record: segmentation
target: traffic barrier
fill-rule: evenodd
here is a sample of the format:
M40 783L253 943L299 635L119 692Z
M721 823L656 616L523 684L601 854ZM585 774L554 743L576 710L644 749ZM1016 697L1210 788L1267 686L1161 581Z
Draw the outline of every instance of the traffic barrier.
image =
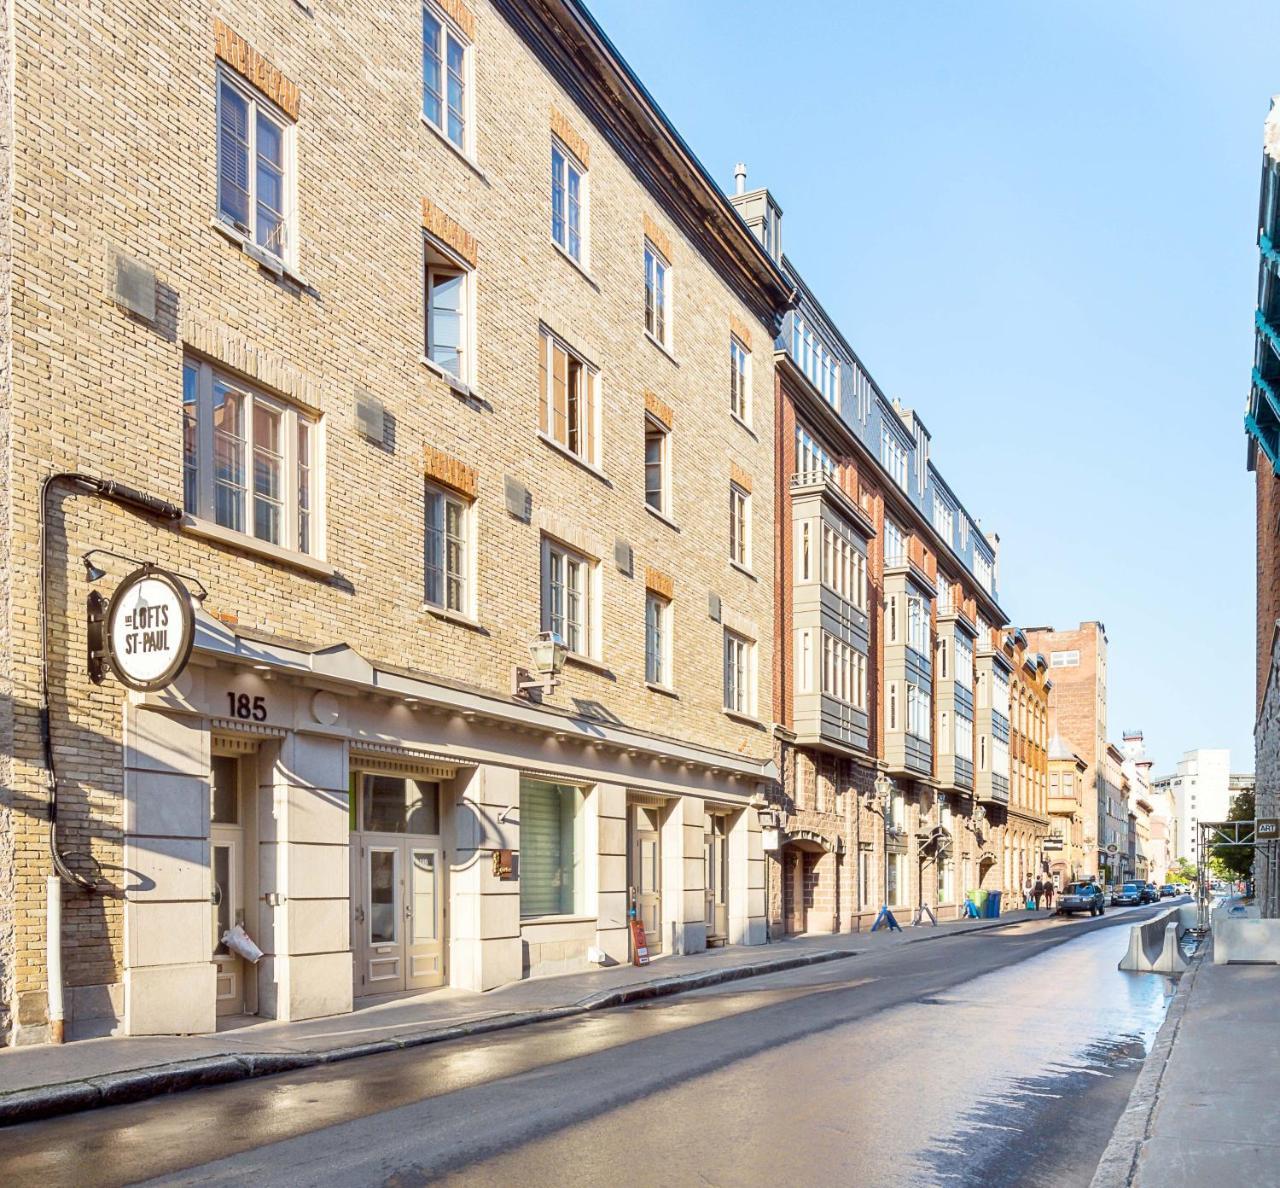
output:
M1214 964L1245 963L1280 964L1280 920L1255 918L1245 915L1229 915L1222 909L1214 912L1212 926Z
M1121 970L1144 972L1180 973L1186 970L1187 963L1179 945L1182 928L1180 921L1180 908L1174 907L1143 923L1131 925L1128 951L1117 967Z

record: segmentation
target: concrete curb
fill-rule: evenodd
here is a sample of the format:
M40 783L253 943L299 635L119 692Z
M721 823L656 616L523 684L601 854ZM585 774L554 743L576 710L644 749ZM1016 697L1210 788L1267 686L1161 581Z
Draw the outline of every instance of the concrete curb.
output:
M329 1064L566 1018L721 984L857 956L853 950L823 950L817 952L760 961L747 965L702 971L602 991L566 1006L503 1014L378 1041L358 1043L315 1052L260 1052L199 1058L0 1094L0 1127L108 1106L141 1101L159 1096Z
M1156 1108L1165 1071L1207 948L1203 944L1190 961L1190 968L1181 977L1165 1019L1147 1056L1123 1113L1118 1121L1093 1177L1090 1188L1128 1188L1132 1183L1141 1149L1149 1135L1151 1121Z

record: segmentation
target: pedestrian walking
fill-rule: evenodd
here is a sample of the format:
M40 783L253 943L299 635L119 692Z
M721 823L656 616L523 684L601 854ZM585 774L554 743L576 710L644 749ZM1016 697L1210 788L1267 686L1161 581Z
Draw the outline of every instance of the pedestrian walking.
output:
M1055 889L1052 880L1045 880L1044 889L1045 906L1046 910L1052 910L1052 906Z
M1042 899L1044 895L1044 882L1039 878L1037 878L1033 888L1032 895L1036 910L1040 909Z

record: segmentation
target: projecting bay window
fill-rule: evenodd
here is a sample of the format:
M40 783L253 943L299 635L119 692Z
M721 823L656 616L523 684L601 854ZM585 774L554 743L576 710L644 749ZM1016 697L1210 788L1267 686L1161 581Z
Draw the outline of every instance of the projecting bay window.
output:
M909 596L907 600L907 619L908 623L907 640L908 646L921 655L928 658L930 630L927 602L919 597Z
M575 786L521 777L519 810L520 840L519 882L520 914L522 918L584 914L585 904L587 846L582 790Z
M585 265L586 239L586 169L566 147L553 138L551 149L551 233L553 241L577 263Z
M595 611L594 564L584 556L550 539L543 539L543 630L554 632L565 644L569 651L581 656L594 656Z
M992 710L1008 721L1010 717L1010 687L1008 678L999 670L993 672L992 679Z
M425 600L430 606L468 616L473 616L471 575L473 551L471 543L473 512L473 505L462 496L449 490L427 485L425 497Z
M907 732L925 741L931 739L932 723L931 696L929 692L915 685L907 683Z
M215 370L209 363L190 360L183 367L184 508L188 514L279 547L316 556L322 553L318 516L318 422L314 417L290 404Z
M426 358L440 370L464 384L473 382L471 335L472 319L472 274L470 269L443 245L427 235L424 240L425 311Z
M463 153L469 153L470 56L471 47L461 32L435 3L426 3L422 11L422 39L423 119Z
M670 265L654 245L646 239L644 247L645 319L645 328L650 337L670 351L670 308L671 304L670 281Z
M539 337L540 355L539 397L540 431L550 440L591 466L598 466L598 372L549 332L543 331Z
M957 631L954 641L954 680L957 685L969 690L973 688L974 672L974 660L972 643Z
M957 713L955 720L955 754L957 758L971 763L973 758L974 724L972 720Z
M822 564L823 568L822 580L825 585L846 600L862 610L866 610L866 565L864 556L852 543L828 524L824 522L822 526L823 542Z
M823 693L861 709L866 707L866 657L846 643L824 632L822 636L823 654Z
M219 68L217 91L217 218L288 267L295 262L295 179L293 123L262 94Z

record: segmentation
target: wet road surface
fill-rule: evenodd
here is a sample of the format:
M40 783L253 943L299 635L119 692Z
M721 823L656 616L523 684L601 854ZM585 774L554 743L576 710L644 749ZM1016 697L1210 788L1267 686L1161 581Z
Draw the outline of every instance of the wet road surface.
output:
M0 1130L0 1183L18 1185L207 1184L414 1184L444 1177L458 1184L738 1184L770 1181L872 1185L1087 1185L1166 1008L1174 983L1161 975L1121 974L1115 967L1128 941L1123 922L1150 916L1155 909L1111 910L1103 920L1028 922L995 932L954 936L620 1010Z

